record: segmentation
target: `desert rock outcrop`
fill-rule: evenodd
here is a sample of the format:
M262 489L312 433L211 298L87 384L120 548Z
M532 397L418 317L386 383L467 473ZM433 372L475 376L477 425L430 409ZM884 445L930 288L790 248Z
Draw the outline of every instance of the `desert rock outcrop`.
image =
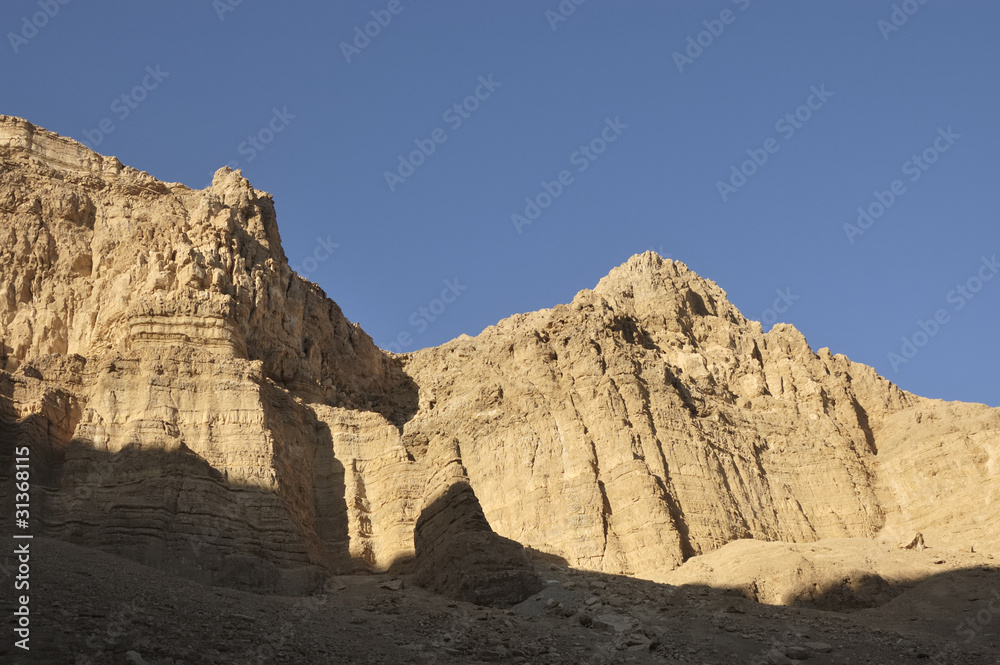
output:
M1000 540L995 508L1000 491L1000 410L924 399L904 392L869 368L823 349L814 353L798 330L782 323L767 333L740 313L716 284L652 253L637 255L565 306L510 317L476 335L403 356L385 353L316 286L293 273L283 255L272 198L225 167L203 191L160 181L15 117L0 116L0 461L8 474L14 446L30 445L38 490L33 508L51 536L120 553L210 582L257 587L307 582L322 571L383 570L414 558L417 571L450 558L457 576L426 580L449 594L505 588L524 561L516 542L588 570L661 579L688 559L741 539L803 543L830 538L910 537L920 530L930 543L959 540L978 551L995 551ZM504 543L485 559L446 542Z

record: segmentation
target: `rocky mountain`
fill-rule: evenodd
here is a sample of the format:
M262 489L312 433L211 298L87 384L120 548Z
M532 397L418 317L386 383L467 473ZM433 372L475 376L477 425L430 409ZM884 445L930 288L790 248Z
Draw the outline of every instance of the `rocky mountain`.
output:
M486 604L513 604L538 589L528 559L543 556L581 570L665 580L686 561L739 540L798 543L847 538L898 541L921 531L926 541L994 553L1000 544L1000 411L980 405L941 402L907 394L869 368L822 348L816 353L793 326L778 324L769 333L742 315L715 283L651 252L635 256L564 306L510 317L476 335L403 356L384 352L315 285L292 272L282 251L273 200L225 167L203 191L161 181L20 119L0 115L0 463L6 502L15 448L31 448L34 522L47 536L108 551L211 584L295 591L315 588L328 573L411 569L422 583L454 597Z
M677 263L646 253L613 270L591 291L581 291L569 305L510 318L478 335L414 354L404 365L421 389L420 407L405 432L446 433L459 439L465 464L491 524L500 534L567 559L573 566L655 579L690 558L739 539L804 542L827 538L891 536L896 539L920 530L928 538L996 551L1000 533L990 507L998 498L1000 411L978 405L937 402L905 393L870 369L824 349L814 353L797 329L781 324L764 334L759 323L746 320L717 286Z

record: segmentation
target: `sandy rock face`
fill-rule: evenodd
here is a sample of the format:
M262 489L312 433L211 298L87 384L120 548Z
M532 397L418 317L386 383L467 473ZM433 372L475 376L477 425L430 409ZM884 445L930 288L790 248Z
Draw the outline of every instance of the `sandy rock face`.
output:
M655 578L692 555L707 552L735 539L806 541L829 537L872 536L882 528L886 517L875 487L878 466L872 424L916 401L869 369L824 351L815 355L795 328L783 325L766 334L729 304L720 288L680 265L647 252L614 270L591 291L580 292L571 304L508 319L478 335L414 354L406 369L421 387L421 407L406 429L455 430L462 443L463 459L490 522L499 533L585 568Z
M740 539L805 542L828 538L913 537L965 539L980 552L997 549L998 409L926 400L901 391L871 369L823 349L815 354L797 330L783 324L766 333L729 303L723 290L683 266L650 253L634 257L567 305L506 319L479 334L405 356L386 354L317 287L291 272L282 250L272 200L225 167L203 191L160 181L19 119L0 116L0 462L6 474L15 446L30 445L39 487L35 510L50 535L107 549L209 581L255 587L306 583L316 571L382 570L409 560L426 584L452 595L505 595L524 562L521 544L585 569L660 579L689 558Z
M890 539L907 540L919 531L928 545L946 545L968 551L996 553L1000 545L1000 520L996 516L1000 500L1000 410L982 405L922 400L914 408L896 413L880 422L876 432L879 444L878 467L878 489L888 514L883 534Z
M179 569L209 578L221 574L229 557L256 557L262 569L315 564L340 568L378 564L402 550L412 550L412 522L407 501L420 505L421 471L411 473L417 496L408 497L406 483L380 484L396 461L408 461L396 427L416 405L416 389L398 366L317 287L292 273L282 253L271 198L228 169L219 170L210 188L198 191L161 182L18 119L0 116L0 368L0 409L3 413L4 455L13 454L9 444L29 445L48 482L38 507L52 533L77 542L107 547L153 563L170 560Z

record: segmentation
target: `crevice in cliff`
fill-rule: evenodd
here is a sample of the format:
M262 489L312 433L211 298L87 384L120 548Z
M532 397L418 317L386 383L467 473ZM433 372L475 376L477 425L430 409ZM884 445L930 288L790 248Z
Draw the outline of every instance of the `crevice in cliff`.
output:
M602 559L607 556L607 551L610 525L610 521L613 511L609 500L604 482L598 478L597 485L602 501L602 520L604 543L602 549ZM595 462L594 469L595 475L600 473Z
M874 455L878 454L877 448L873 431L870 424L867 412L860 404L856 397L852 397L852 403L857 419L860 428L862 429L869 452Z
M690 413L693 417L697 418L699 414L697 406L691 392L688 388L673 372L669 366L665 364L664 367L665 380L668 385L672 386L680 397L683 405Z

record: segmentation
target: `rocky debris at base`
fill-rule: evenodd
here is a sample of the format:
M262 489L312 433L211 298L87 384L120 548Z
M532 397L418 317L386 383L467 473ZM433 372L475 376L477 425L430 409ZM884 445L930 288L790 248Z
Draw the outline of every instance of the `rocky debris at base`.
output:
M38 566L45 571L36 598L48 611L39 617L33 637L32 662L0 655L13 665L34 663L120 665L134 651L149 665L305 665L319 662L382 663L529 663L543 665L605 665L681 663L695 665L784 662L779 657L823 665L914 665L920 653L930 657L946 653L951 665L994 665L1000 643L984 634L972 645L957 644L943 652L946 640L928 633L915 635L912 627L940 623L942 615L930 613L898 626L879 614L844 614L756 604L721 590L660 584L561 568L539 570L547 584L543 590L511 609L496 609L451 600L406 583L406 576L360 575L338 577L344 586L338 590L299 597L264 595L191 583L107 554L40 537L35 542ZM580 596L595 589L622 599L622 607L595 612L591 624L578 621ZM384 582L404 581L398 590L384 589ZM578 611L567 618L564 608ZM933 605L915 604L932 612Z

